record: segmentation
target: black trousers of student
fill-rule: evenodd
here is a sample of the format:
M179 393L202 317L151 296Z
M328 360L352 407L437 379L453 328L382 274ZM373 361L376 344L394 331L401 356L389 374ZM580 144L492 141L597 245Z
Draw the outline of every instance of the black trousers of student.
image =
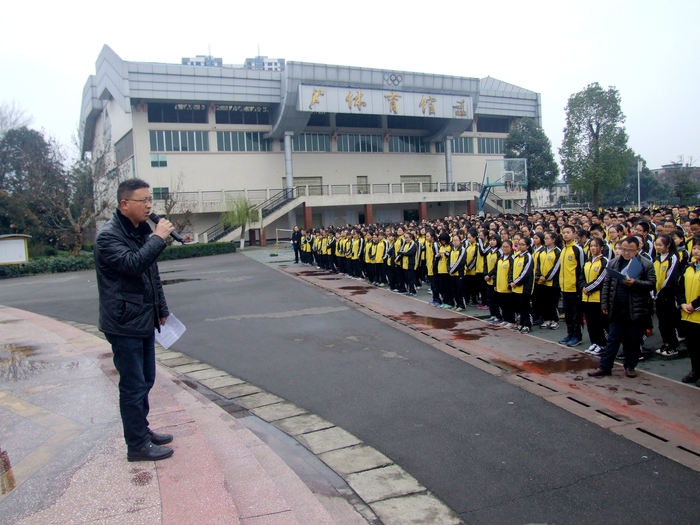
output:
M352 262L353 273L352 274L353 277L361 278L363 275L363 261L359 259L353 259Z
M367 278L370 282L371 283L375 283L376 281L376 267L377 265L373 263L365 263L365 270Z
M600 302L583 302L583 308L586 319L586 323L589 336L591 343L597 345L602 348L606 348L607 339L607 335L609 327L609 321L608 316L603 314Z
M458 307L464 308L466 306L465 302L464 293L464 276L452 276L451 274L450 279L451 285L451 289L455 304Z
M431 276L427 276L428 280L429 280L430 290L432 294L432 302L441 302L439 288L438 280L436 274Z
M405 269L404 272L405 281L408 293L416 294L416 271L413 269Z
M399 266L395 266L396 289L400 292L406 292L406 287L405 272L403 268Z
M487 304L487 285L485 279L484 280L485 274L483 273L476 273L475 286L478 293L479 299L477 302L480 304Z
M495 286L489 285L487 283L486 290L486 303L489 307L490 315L499 319L502 319L495 290Z
M503 320L510 323L515 323L515 301L512 293L506 293L496 292L497 300L499 307L501 311Z
M565 319L567 327L567 335L581 340L582 336L583 310L581 306L581 294L578 292L563 292L563 306L565 315Z
M437 279L440 294L442 298L442 303L445 304L454 305L453 297L451 288L452 286L449 274L438 274Z
M700 373L700 324L688 321L682 321L685 333L686 340L686 344L691 362L691 369L693 372Z
M533 318L537 320L544 319L549 319L544 317L543 312L545 309L544 305L546 297L546 292L542 292L542 288L548 288L541 285L536 284L533 291L532 298L532 302Z
M542 299L541 305L542 309L541 313L542 317L545 321L559 321L559 317L558 306L560 289L558 287L535 284L534 295L541 295Z
M476 280L476 275L468 275L464 277L465 285L465 301L472 303L478 303L478 296L479 284Z
M513 296L516 300L517 309L520 316L520 320L519 324L525 327L532 328L533 319L531 301L531 295L523 293L520 294L514 293Z
M388 266L383 262L376 264L376 277L379 284L388 284Z
M656 312L658 320L660 334L662 338L663 343L672 348L676 348L679 344L676 331L681 316L680 311L676 306L675 299L672 295L661 294L656 301Z

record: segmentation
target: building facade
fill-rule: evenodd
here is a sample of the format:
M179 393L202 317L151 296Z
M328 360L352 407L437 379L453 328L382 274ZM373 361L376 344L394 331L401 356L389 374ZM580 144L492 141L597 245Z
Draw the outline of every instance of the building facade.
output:
M541 125L540 94L488 77L483 79L287 61L283 71L216 66L127 62L106 45L96 61L96 73L88 78L83 94L81 121L84 131L83 151L92 153L94 161L115 167L110 171L117 177L139 177L151 183L155 200L176 200L179 212L188 210L195 214L193 233L197 238L220 221L220 215L234 199L242 197L266 209L262 234L268 237L297 223L301 226L342 225L347 223L394 222L472 212L481 187L486 159L502 158L504 140L516 119L529 116ZM515 194L508 199L524 199Z

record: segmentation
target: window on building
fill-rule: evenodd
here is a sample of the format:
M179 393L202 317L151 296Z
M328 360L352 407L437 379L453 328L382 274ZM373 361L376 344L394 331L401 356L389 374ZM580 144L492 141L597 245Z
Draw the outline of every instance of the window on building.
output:
M509 133L510 129L510 119L506 117L490 117L478 116L477 126L478 132L503 133Z
M264 139L264 133L260 132L217 132L217 147L218 151L249 152L261 152L272 151L272 141Z
M383 152L383 144L381 135L347 134L338 134L338 152Z
M154 200L165 200L168 198L169 192L169 188L165 187L153 187L152 190L152 196Z
M318 133L303 133L293 137L292 140L293 152L330 152L331 148L330 143L330 134ZM284 150L284 142L281 140L281 149Z
M381 117L380 115L361 114L352 114L338 113L336 116L336 127L363 128L382 128Z
M330 114L326 113L312 113L306 126L313 127L330 127Z
M389 139L389 151L395 153L429 153L430 151L429 142L424 142L422 137L410 136L392 135Z
M152 154L150 155L151 161L151 167L159 168L160 167L167 167L167 155L163 154Z
M457 139L453 139L452 144L452 153L474 153L473 143L473 139L470 137L458 137ZM445 142L435 142L436 149L436 153L445 153Z
M207 115L207 104L184 104L162 103L148 103L148 122L175 123L201 123L205 124L208 122Z
M217 124L233 124L256 125L270 125L270 117L269 108L265 106L226 105L216 105L215 115Z
M504 154L504 139L492 138L478 138L478 152L481 154Z
M412 210L403 210L404 222L409 223L407 222L418 221L419 219L419 210L415 209L410 209Z
M453 153L463 153L470 154L474 153L473 142L473 138L469 137L459 137L453 140L452 149Z
M151 151L180 151L185 152L192 151L209 151L209 139L208 132L204 131L166 131L153 130L149 131Z

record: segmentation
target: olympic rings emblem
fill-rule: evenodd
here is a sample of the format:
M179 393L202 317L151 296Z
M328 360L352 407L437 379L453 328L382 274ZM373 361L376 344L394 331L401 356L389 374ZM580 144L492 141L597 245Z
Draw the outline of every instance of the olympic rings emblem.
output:
M403 78L404 77L400 74L384 74L384 79L387 84L397 86L402 82Z

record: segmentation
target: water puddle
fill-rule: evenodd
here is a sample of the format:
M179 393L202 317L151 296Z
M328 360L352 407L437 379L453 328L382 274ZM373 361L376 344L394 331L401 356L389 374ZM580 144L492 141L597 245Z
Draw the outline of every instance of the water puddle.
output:
M163 285L168 285L181 283L186 282L203 280L199 278L191 278L189 279L170 279L162 280L161 283Z
M363 295L367 293L372 288L368 286L342 286L338 289L351 291L350 295L354 296L355 295Z
M42 360L33 360L28 358L39 351L42 347L34 345L12 344L5 344L0 347L0 381L20 381L39 374L46 370L58 369L62 368L71 369L79 368L80 363L76 361L66 362L50 362Z
M599 363L599 359L584 354L580 354L562 358L554 356L548 359L534 360L526 361L525 366L529 369L533 369L540 373L548 374L559 373L561 374L581 372L587 370L593 370L597 368Z
M8 452L0 448L0 495L4 495L10 492L16 488L16 484Z

